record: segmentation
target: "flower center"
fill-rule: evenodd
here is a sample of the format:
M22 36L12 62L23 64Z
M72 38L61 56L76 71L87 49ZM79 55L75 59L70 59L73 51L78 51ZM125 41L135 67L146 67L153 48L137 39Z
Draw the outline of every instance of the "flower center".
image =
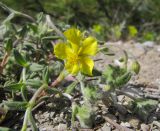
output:
M69 56L68 61L69 59L70 64L74 64L72 65L77 64L78 64L79 58L77 54L71 54L73 55Z

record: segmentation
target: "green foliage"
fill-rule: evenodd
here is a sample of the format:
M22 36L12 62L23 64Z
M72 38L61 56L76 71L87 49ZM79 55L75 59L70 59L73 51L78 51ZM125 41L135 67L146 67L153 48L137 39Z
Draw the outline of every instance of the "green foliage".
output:
M93 120L94 112L93 112L91 107L83 105L84 106L78 107L76 116L78 119L81 125L81 127L86 128L91 128L93 125Z
M140 64L136 61L134 61L131 66L131 70L137 74L139 73L140 69Z
M112 65L108 65L105 71L101 71L95 68L93 70L93 76L88 76L80 73L76 76L72 76L71 78L72 83L66 78L69 74L63 66L67 63L56 58L53 52L56 43L60 41L65 43L65 39L62 38L61 31L51 20L49 22L47 15L40 13L34 18L23 13L14 10L0 3L1 6L9 11L9 16L1 23L0 28L5 32L2 32L1 36L3 40L2 47L2 50L0 46L0 56L2 61L3 61L1 74L5 78L3 83L0 83L3 90L7 92L8 97L4 98L2 104L10 110L25 111L22 128L22 130L27 130L28 121L31 123L32 130L38 130L32 115L33 108L42 100L47 99L54 94L58 97L65 97L70 100L72 107L72 125L77 118L79 120L81 127L88 128L92 128L94 124L95 118L94 106L95 106L97 100L102 98L103 93L107 93L100 87L99 89L100 83L106 86L107 91L121 87L129 81L132 75L132 72L139 73L139 67L138 63L134 64L131 71L127 67L128 57L126 52L124 52L125 57L119 60L119 62L123 63L123 67ZM55 3L52 2L48 4L50 0L40 1L39 5L44 13L51 13L50 10L54 6L55 13L60 21L64 20L65 22L72 23L76 23L87 27L94 24L92 31L97 35L105 34L105 29L109 29L107 35L114 36L113 40L118 40L123 34L124 24L126 22L116 22L110 27L111 14L104 13L103 9L101 10L99 16L95 16L101 5L100 1L92 0L63 0L61 1L55 0ZM109 56L117 54L113 52L108 48L104 47L97 51ZM105 26L105 22L101 24L96 24L101 15L106 16L105 21L107 20L109 24ZM78 94L82 95L83 103L75 101L74 97ZM85 31L84 37L90 36L89 32ZM35 9L37 2L29 8ZM62 30L66 30L67 26L61 26ZM23 3L31 3L33 2L28 0ZM136 34L133 28L131 35ZM21 20L17 23L17 16ZM66 83L61 83L62 79ZM105 1L105 3L112 2L110 1ZM26 4L27 8L30 4ZM57 14L56 13L61 13L62 15ZM66 8L67 5L70 8ZM60 12L56 12L57 9ZM8 2L13 2L9 1L5 1ZM57 86L57 88L53 87Z
M129 81L131 77L131 73L127 71L125 70L127 69L121 68L118 66L108 65L106 69L103 74L103 75L106 80L107 84L111 85L112 88L120 87L125 84Z
M42 78L44 83L45 82L47 85L49 82L49 70L47 66L43 71Z
M120 38L122 34L121 31L122 33L122 27L120 25L116 25L112 27L111 30L111 34L112 36L111 37L116 40L120 39Z
M144 40L147 41L154 41L155 39L155 34L151 32L144 32L143 37Z
M13 44L11 39L7 38L4 43L4 47L7 53L10 53L13 47Z
M7 84L3 87L7 90L11 90L9 91L17 92L21 90L21 89L24 85L24 83L9 83L11 84Z
M130 26L132 25L128 26L129 34L130 37L132 38L136 37L136 36L138 32L137 28L134 26Z
M26 107L27 109L28 103L27 102L13 101L3 101L3 103L6 107L7 105L8 110L12 110L25 111Z
M74 82L72 83L68 86L66 88L65 93L70 94L72 93L75 88L77 84L77 82Z
M66 23L70 25L77 25L88 28L92 27L93 34L102 40L109 38L115 40L117 40L123 37L128 38L134 38L143 31L148 32L152 31L159 35L159 28L155 28L159 25L160 16L159 13L160 9L159 8L160 4L159 0L147 0L143 1L139 0L135 1L136 0L60 0L62 1L56 0L44 0L46 1L38 0L27 0L23 1L19 0L0 0L14 9L35 16L36 13L43 12L50 15L55 18L56 23L60 23L59 25ZM42 35L46 30L47 25L40 23L38 28L32 25L35 31L40 29L42 31L37 32L37 36ZM124 28L120 28L120 25L124 25ZM7 29L2 27L4 31ZM1 14L5 14L2 12L1 10ZM128 29L128 31L125 30Z
M84 94L85 98L89 101L93 101L97 100L98 96L97 89L94 87L88 87L84 88Z
M3 131L15 131L15 130L5 127L0 127L0 130Z
M158 106L158 101L150 99L146 100L148 99L139 99L135 100L132 104L134 105L132 105L133 107L132 108L136 114L138 114L141 119L145 121L146 121L150 114L150 112L151 112L156 109L157 104Z
M17 63L22 66L24 67L28 67L28 64L25 58L16 50L14 50L14 57Z

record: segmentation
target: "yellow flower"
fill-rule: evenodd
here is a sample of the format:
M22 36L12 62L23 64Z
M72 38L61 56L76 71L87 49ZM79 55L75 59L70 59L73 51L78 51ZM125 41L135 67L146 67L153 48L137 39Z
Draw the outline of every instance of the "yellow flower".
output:
M54 48L54 52L57 58L64 60L65 60L65 67L68 72L74 75L76 75L79 71L85 74L92 75L93 65L94 67L94 61L89 57L95 55L97 51L97 41L94 37L88 36L90 37L84 38L84 37L80 31L80 30L73 28L71 28L64 32L64 34L67 39L67 43L57 43Z

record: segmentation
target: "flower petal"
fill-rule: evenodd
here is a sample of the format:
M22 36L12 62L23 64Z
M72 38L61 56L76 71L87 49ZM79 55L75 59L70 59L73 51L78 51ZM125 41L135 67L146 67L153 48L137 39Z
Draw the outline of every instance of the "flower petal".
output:
M92 72L94 65L94 61L88 57L81 57L80 62L80 69L82 73L87 74L92 76Z
M79 55L87 55L92 56L96 54L97 52L97 40L93 37L89 37L87 38L83 41L81 51L80 49Z
M71 49L67 44L63 43L57 43L54 47L54 52L57 58L62 59L66 59L68 55L72 53L72 50Z
M75 28L71 28L67 30L64 32L65 37L72 43L75 44L80 44L80 42L82 38L82 33L80 32L81 31Z
M79 68L78 63L72 64L68 61L67 60L65 67L67 71L68 69L68 72L74 75L75 75L79 72Z

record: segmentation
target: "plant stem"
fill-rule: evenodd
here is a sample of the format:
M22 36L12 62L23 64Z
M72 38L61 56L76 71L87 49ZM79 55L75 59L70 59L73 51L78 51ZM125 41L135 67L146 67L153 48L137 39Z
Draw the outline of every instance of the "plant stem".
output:
M8 12L12 14L26 18L33 22L35 21L34 18L28 15L14 10L10 8L1 2L0 3L0 7L1 7ZM11 20L13 18L12 16Z
M32 113L31 109L28 115L30 123L32 127L32 130L34 131L38 131L37 127L32 114Z
M43 84L35 93L29 102L29 105L32 109L35 104L35 102L37 98L39 95L40 93L41 95L41 93L44 89L48 87L48 85L47 84Z
M50 87L53 88L54 87L62 81L68 74L64 71L62 71L57 78L57 79L52 82Z
M28 106L26 110L24 119L23 124L21 131L26 131L29 117L31 116L28 116L33 114L30 114L32 110L32 109L36 103L36 100L39 95L40 93L41 95L41 93L44 89L48 87L48 85L47 84L43 84L35 93L29 102Z
M65 36L63 34L55 25L52 21L49 15L46 15L46 20L49 26L54 30L55 30L56 33L65 40L66 40Z
M80 85L82 95L85 103L88 103L88 101L86 97L85 98L85 93L84 88L85 88L83 80L83 77L81 73L79 73L78 78Z
M9 54L6 52L0 65L0 74L2 74L4 68L8 61Z
M26 92L25 94L26 89L26 85L25 85L21 87L21 94L24 101L27 101ZM22 73L22 80L24 84L26 81L26 68L23 68Z
M23 122L23 125L21 131L26 131L27 129L28 117L29 112L29 108L26 109L28 110L26 110Z

